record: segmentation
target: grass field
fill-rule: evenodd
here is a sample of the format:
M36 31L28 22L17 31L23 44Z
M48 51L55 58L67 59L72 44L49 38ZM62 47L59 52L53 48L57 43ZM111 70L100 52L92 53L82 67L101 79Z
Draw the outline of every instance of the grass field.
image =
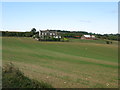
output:
M105 42L100 40L95 41L87 40L79 40L77 39L73 40L73 39L68 42L40 42L35 40L31 38L9 37L3 37L2 42L3 64L10 62L12 62L15 66L19 67L21 71L23 71L25 75L33 79L40 80L51 84L53 87L58 88L109 88L113 88L118 87L118 49L117 42L113 42L113 44L105 44Z

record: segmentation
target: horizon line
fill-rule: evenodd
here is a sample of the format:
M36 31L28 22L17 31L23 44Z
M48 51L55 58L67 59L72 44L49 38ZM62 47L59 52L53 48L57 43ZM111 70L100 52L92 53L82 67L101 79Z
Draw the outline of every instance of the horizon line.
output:
M120 34L119 32L115 33L98 33L85 31L79 31L75 30L75 31L70 30L66 30L54 29L43 29L45 30L57 30L64 31L77 32L85 32L98 34ZM30 32L32 30L23 30L25 31L17 30L0 30L0 32L4 31L13 32ZM42 29L38 29L40 30L35 30L37 31L42 30Z

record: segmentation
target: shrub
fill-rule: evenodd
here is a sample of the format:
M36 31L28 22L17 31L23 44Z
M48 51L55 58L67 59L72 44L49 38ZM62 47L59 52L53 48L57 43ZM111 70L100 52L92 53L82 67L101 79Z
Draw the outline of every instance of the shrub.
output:
M62 38L61 41L66 42L68 42L70 40L66 38Z
M40 41L60 41L60 38L49 38L47 39L40 39Z
M112 44L112 41L106 41L106 44Z
M111 42L107 41L106 40L106 44L109 44Z
M24 76L24 75L17 67L16 69L12 63L10 63L4 66L3 67L2 74L3 74L2 78L2 82L3 88L11 88L9 87L16 88L52 88L52 86L48 84L43 82L39 82L35 80L31 79L27 78L29 77Z

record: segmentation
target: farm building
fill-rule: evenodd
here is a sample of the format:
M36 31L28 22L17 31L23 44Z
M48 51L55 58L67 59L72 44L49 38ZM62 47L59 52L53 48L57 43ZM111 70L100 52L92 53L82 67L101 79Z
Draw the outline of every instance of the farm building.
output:
M56 32L58 31L46 30L39 30L39 35L40 39L52 39L50 38L60 39L61 37L60 33Z
M96 37L93 35L84 35L80 38L82 39L95 40L96 40Z

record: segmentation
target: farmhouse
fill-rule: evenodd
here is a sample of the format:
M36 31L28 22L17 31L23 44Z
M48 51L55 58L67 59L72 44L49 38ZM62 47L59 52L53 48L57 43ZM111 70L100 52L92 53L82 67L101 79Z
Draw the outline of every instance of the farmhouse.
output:
M95 40L96 40L96 37L93 35L84 35L80 38L82 39Z
M55 31L49 30L39 30L39 35L40 39L44 40L42 39L46 40L44 39L52 39L52 38L56 39L60 39L61 37L60 33L58 33L58 32L54 30Z

